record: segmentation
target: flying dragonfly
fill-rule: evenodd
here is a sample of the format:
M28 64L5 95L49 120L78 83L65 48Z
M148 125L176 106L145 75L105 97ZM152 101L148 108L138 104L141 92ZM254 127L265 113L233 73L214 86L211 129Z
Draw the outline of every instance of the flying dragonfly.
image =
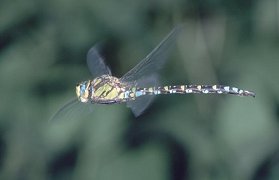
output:
M173 94L190 94L194 93L199 94L228 94L242 96L250 96L255 97L255 92L244 90L235 87L220 85L178 85L158 86L158 77L157 72L164 64L169 54L170 49L175 43L178 35L181 30L181 27L176 27L143 59L133 68L120 78L112 76L111 70L105 63L96 46L92 47L88 52L87 57L87 64L91 73L95 77L94 79L81 82L76 85L76 92L77 98L68 103L57 112L54 116L61 115L67 108L67 110L71 109L73 105L78 103L97 104L109 104L126 103L127 105L133 112L136 117L140 115L148 106L156 95Z

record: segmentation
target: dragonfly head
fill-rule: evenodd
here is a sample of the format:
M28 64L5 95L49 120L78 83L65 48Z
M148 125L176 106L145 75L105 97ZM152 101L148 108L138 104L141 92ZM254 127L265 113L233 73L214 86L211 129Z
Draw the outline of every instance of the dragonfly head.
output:
M90 91L89 93L89 91L90 81L83 81L85 82L78 83L76 86L76 94L79 100L80 101L84 103L88 102L89 98Z

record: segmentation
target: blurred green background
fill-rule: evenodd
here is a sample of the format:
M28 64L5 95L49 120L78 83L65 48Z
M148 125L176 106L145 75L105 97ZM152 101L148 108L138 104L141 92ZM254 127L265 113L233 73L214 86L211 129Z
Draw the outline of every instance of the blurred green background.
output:
M279 59L279 0L256 1L226 0L206 0L202 1L190 0L112 1L84 0L77 1L55 0L46 1L38 0L0 0L0 179L41 180L49 179L144 180L216 180L279 179L279 158L278 127L279 105ZM126 105L92 105L89 115L83 115L86 109L72 110L76 117L69 121L66 116L58 121L48 122L51 116L64 104L75 96L75 86L77 82L92 78L86 64L86 53L96 42L104 42L104 55L115 76L120 77L150 52L174 26L181 23L185 24L186 28L179 38L177 45L161 74L162 84L224 84L255 91L257 95L255 99L247 97L206 95L183 95L159 96L143 115L136 119Z

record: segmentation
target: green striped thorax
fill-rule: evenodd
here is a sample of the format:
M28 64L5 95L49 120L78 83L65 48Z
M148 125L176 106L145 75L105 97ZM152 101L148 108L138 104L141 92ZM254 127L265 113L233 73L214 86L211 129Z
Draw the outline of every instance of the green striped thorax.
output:
M76 94L78 98L78 100L84 103L88 102L89 101L93 103L98 103L107 104L125 102L129 100L134 100L135 98L135 87L131 87L129 84L123 83L117 78L109 75L101 75L103 76L98 77L93 80L90 80L79 83L76 87Z

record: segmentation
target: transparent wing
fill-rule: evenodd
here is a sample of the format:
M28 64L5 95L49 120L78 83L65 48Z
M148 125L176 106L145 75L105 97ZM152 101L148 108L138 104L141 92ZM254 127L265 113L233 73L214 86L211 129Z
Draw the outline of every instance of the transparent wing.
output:
M96 77L106 74L112 75L111 74L110 68L106 65L104 60L101 56L98 50L98 46L96 45L95 45L88 51L87 56L87 64L90 71L93 76L94 77Z
M171 47L173 47L175 43L178 34L182 28L182 26L176 26L159 44L158 46L153 49L151 53L150 53L138 64L124 75L121 79L121 80L125 82L129 82L134 81L139 79L143 76L151 74L157 71L163 66L165 62L168 57Z
M127 102L127 107L129 107L132 111L135 116L136 117L137 117L142 114L151 103L153 100L155 96L151 96L145 95L147 96L143 96L139 97L134 101ZM145 77L145 76L138 80L137 82L137 86L140 87L148 87L157 86L158 84L158 78L157 74L152 74L152 75Z
M53 122L63 120L68 120L66 121L72 120L76 121L81 119L83 118L90 113L92 113L93 109L94 109L93 107L94 105L90 103L82 103L77 100L77 98L75 98L71 100L59 109L49 120L49 122Z

